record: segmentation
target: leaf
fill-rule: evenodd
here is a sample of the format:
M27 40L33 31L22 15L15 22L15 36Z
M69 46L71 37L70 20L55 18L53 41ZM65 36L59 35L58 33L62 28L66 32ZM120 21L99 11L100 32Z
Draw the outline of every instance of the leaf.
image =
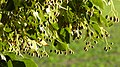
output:
M106 19L101 15L100 14L100 19L101 23L102 23L107 27L108 27L108 23Z
M3 27L4 27L3 23L0 22L0 36L3 35ZM1 15L1 14L0 13L0 15ZM1 18L0 17L0 19L1 19Z
M65 29L63 27L60 31L60 35L64 35L65 33Z
M103 1L101 0L89 0L96 6L99 10L99 8L104 9Z
M91 25L94 30L95 30L98 35L102 34L101 33L101 31L100 27L97 22L92 22Z
M25 58L21 60L26 64L24 65L27 67L38 67L37 64L30 59Z
M11 32L13 30L11 28L7 27L3 29L5 30L3 31L7 32Z
M70 27L66 27L65 29L70 33L71 33L71 31Z
M12 60L16 60L17 58L15 54L11 52L5 52L4 54L9 56Z
M13 67L25 67L25 65L23 61L12 60L14 61L12 61Z
M12 62L10 59L7 63L8 65L8 67L13 67Z
M53 44L54 45L56 49L63 51L67 50L69 47L67 46L69 45L65 43L60 40L55 40Z
M0 20L1 22L2 15L1 13L0 16Z
M36 63L30 59L24 58L20 56L17 56L14 53L11 52L7 52L5 54L8 55L11 58L11 60L15 60L15 61L13 61L13 66L15 66L16 64L14 64L14 62L18 64L23 64L21 67L24 66L24 64L25 64L25 67L37 67ZM17 62L15 62L16 60ZM23 63L25 63L23 64ZM19 63L20 62L20 63Z
M65 29L66 33L65 39L66 43L70 43L70 33L66 30Z
M58 24L59 23L56 22L52 23L52 27L56 30L58 30L59 29Z
M32 29L30 29L27 31L27 35L32 39L36 39L37 37L37 35L36 30Z

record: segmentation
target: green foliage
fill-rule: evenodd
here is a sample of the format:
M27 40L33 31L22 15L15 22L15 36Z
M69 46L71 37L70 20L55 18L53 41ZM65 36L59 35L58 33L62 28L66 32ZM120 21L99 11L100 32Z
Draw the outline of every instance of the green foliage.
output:
M1 0L0 3L0 48L1 46L0 52L5 55L10 52L14 53L15 55L13 56L18 55L24 57L23 55L26 54L37 57L41 58L42 57L49 57L47 50L44 48L49 47L50 51L55 49L55 51L54 52L58 54L64 51L66 55L70 53L71 54L75 53L70 49L70 44L72 40L79 40L83 38L86 44L84 48L85 51L88 51L88 47L90 47L94 48L93 44L98 44L96 43L100 40L104 40L105 43L106 41L106 48L107 48L111 47L108 44L107 38L110 37L108 32L104 29L113 25L114 23L119 22L119 19L114 7L112 0L110 1L111 5L110 5L112 11L111 14L113 14L110 18L106 17L102 14L102 10L104 10L104 7L108 6L107 1L99 0L98 1L94 0L44 0L46 1L42 0L41 1L37 0ZM32 61L25 59L21 60L26 64L24 65L29 67L28 63L32 63ZM10 60L7 63L9 67L15 66L11 64L14 63ZM105 49L106 52L109 49ZM33 66L37 66L34 64L33 62ZM110 15L105 15L108 16Z

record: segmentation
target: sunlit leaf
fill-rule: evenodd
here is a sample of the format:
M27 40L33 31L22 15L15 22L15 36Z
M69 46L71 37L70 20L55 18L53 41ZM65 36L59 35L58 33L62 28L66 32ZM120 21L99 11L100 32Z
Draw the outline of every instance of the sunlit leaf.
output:
M5 30L3 31L10 32L13 30L11 28L7 27L3 29Z
M98 8L104 9L103 2L103 0L89 0Z
M21 60L26 64L24 65L27 67L38 67L36 63L30 59L27 59L25 58Z
M59 29L58 25L59 24L55 22L53 23L52 24L52 25L55 30L58 30Z
M10 59L7 63L8 65L8 67L13 67L12 62Z
M1 13L0 16L0 20L1 22L2 15Z

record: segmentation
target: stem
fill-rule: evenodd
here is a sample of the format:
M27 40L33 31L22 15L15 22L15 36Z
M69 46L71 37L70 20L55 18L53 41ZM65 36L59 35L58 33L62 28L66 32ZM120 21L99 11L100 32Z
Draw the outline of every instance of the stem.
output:
M118 16L118 13L115 9L114 5L113 0L111 0L111 9L114 14L115 15L116 15L115 12L116 12Z

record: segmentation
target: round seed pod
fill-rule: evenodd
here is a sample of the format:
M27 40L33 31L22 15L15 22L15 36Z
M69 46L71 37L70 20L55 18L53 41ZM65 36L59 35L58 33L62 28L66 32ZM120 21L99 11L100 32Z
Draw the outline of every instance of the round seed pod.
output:
M67 52L65 50L64 54L67 55Z
M77 39L80 39L80 37L77 37Z
M42 49L40 52L43 53Z
M60 50L60 54L63 54L62 50L61 52Z
M35 56L33 52L31 55L31 56Z
M42 39L39 40L42 41Z
M46 57L49 57L48 53Z
M108 19L109 17L110 16L106 15L105 18Z
M113 17L110 17L111 22L113 19Z
M40 54L36 53L36 57L39 57L39 55Z
M39 56L38 54L38 58L41 58L40 54Z
M69 52L70 54L74 54L74 53L71 49Z
M88 27L88 24L85 24L86 27Z
M45 54L44 52L44 56L47 56L46 52Z
M105 34L106 37L110 37L110 34Z
M93 11L89 12L90 16L91 18L93 15Z
M104 50L107 51L107 47L104 47Z
M42 33L41 29L39 32Z
M30 51L28 54L29 55L31 55Z
M95 44L97 44L97 41L94 41Z
M92 48L94 48L93 44L91 47Z
M46 22L43 22L44 27L48 26L47 25Z
M93 36L93 32L89 33L92 35L90 36Z
M99 14L102 14L102 11L99 10Z
M72 52L70 49L69 53L71 54Z
M101 37L103 37L103 34L101 34Z
M43 34L45 34L45 31L43 31Z
M111 50L111 47L109 45L108 49Z
M42 23L41 25L40 23L40 27L43 27Z
M47 39L46 37L46 41L49 41L48 37Z
M89 30L89 29L86 30L88 34Z
M60 52L58 50L56 54L60 54Z
M88 48L86 47L83 48L85 49L83 50L88 51Z
M83 29L83 26L79 26L78 29L81 30Z
M117 22L119 22L119 18L117 18Z
M11 48L11 51L13 51L13 48Z
M86 45L89 45L90 43L91 42L86 42Z
M109 44L113 45L115 43L112 42Z
M42 59L43 55L43 54L41 54L40 56Z
M57 51L58 50L54 50L55 54Z
M50 50L50 54L52 51L53 50Z
M82 31L79 31L79 34L82 35Z
M22 53L25 54L24 50Z
M49 39L49 42L51 42L51 39Z
M96 38L99 38L99 36L96 36Z
M87 33L87 37L89 37L89 33Z
M113 20L115 23L117 19L114 15Z

